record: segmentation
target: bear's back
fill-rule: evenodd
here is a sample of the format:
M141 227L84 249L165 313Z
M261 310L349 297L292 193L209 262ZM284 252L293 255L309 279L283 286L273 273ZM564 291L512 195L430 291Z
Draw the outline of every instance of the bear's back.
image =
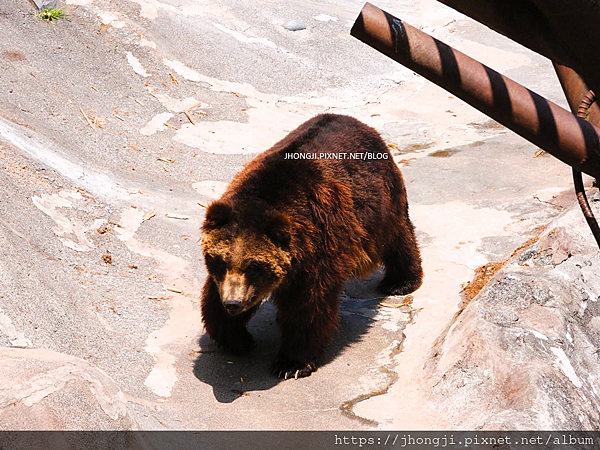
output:
M325 192L343 187L351 192L359 202L369 201L370 194L398 196L402 194L401 176L385 143L374 129L349 116L333 114L321 114L302 124L268 150L257 156L236 176L225 193L225 197L262 199L269 203L290 203L296 199L309 197L317 191Z

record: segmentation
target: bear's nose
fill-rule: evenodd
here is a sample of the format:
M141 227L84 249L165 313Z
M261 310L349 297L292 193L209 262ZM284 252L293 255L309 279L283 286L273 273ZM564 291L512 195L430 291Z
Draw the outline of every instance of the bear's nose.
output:
M224 304L224 305L229 314L235 315L241 311L243 307L242 302L238 300L228 300L222 303Z

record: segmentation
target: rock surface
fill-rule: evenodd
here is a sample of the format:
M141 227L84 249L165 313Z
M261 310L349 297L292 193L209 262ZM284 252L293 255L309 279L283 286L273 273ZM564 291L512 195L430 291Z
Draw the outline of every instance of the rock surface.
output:
M461 288L480 266L500 264L574 202L569 169L463 103L349 36L348 32L364 2L260 2L260 9L242 1L64 0L69 19L48 23L39 20L29 0L0 1L0 69L4 82L0 87L0 343L8 348L7 362L22 372L22 381L4 366L0 379L9 403L0 414L10 428L102 429L140 428L144 430L323 429L510 427L570 427L581 414L587 426L594 424L593 395L585 400L575 393L593 391L594 360L585 347L600 327L594 308L593 248L581 244L591 238L577 209L570 224L522 251L510 277L499 275L454 321ZM217 197L241 166L311 116L326 111L352 115L381 131L405 177L411 216L418 232L426 273L424 284L410 299L377 297L376 279L349 282L342 302L339 332L319 370L306 380L281 382L268 376L268 367L277 350L278 338L273 306L267 302L250 324L258 344L252 355L238 358L219 352L203 332L199 309L200 290L206 275L197 243L205 206ZM380 6L559 103L565 101L549 62L432 0L383 0ZM584 303L563 304L570 283L554 267L571 277L584 274L587 310L575 314ZM280 26L292 17L304 18L309 26L305 32L289 33ZM27 407L30 384L49 387L48 395ZM558 395L556 385L573 395L548 413L548 402ZM46 354L45 348L63 355L54 359L16 357Z
M46 9L54 9L58 8L58 0L33 0L35 4L40 11L42 11Z
M130 413L125 396L114 382L102 371L82 359L44 349L29 349L0 347L0 377L3 381L0 387L0 430L68 430L72 429L95 430L132 430L138 428Z
M521 250L495 275L478 295L460 310L433 347L423 373L431 388L431 399L453 429L551 430L562 429L597 430L600 426L600 360L598 346L600 331L598 327L600 311L600 255L577 204L551 224L538 241Z
M284 23L283 26L286 29L290 31L298 31L306 29L306 25L302 22L296 19L292 19Z

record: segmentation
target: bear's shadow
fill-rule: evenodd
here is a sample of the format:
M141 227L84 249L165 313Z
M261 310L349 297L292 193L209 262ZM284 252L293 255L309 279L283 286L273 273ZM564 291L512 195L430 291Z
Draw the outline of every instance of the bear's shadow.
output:
M248 329L255 339L255 346L249 354L245 355L230 354L218 348L206 333L199 340L200 350L198 358L194 361L194 374L196 378L212 387L216 400L221 403L230 403L251 392L268 390L284 381L269 373L271 364L277 353L279 346L279 333L277 327L275 306L270 300L263 305L249 323ZM374 289L383 276L379 270L370 280L349 280L346 285L346 289L341 296L339 327L323 358L320 362L320 367L325 366L334 360L351 344L359 342L373 324L371 314L364 314L365 310L375 313L377 306L383 298Z

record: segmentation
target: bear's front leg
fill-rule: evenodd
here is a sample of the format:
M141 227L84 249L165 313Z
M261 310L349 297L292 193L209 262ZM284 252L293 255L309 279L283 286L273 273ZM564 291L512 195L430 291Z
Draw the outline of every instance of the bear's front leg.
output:
M323 355L325 349L332 337L338 323L339 296L339 289L335 289L328 294L318 299L299 299L300 295L288 296L277 302L277 319L280 330L282 343L280 350L272 366L271 373L280 378L286 379L307 377L317 370L317 363Z
M254 340L251 334L247 331L246 326L248 322L258 307L253 308L238 315L233 316L228 313L223 305L219 293L218 287L212 277L208 276L203 289L201 303L202 320L207 333L221 347L229 351L236 353L246 353L251 350L254 345Z

